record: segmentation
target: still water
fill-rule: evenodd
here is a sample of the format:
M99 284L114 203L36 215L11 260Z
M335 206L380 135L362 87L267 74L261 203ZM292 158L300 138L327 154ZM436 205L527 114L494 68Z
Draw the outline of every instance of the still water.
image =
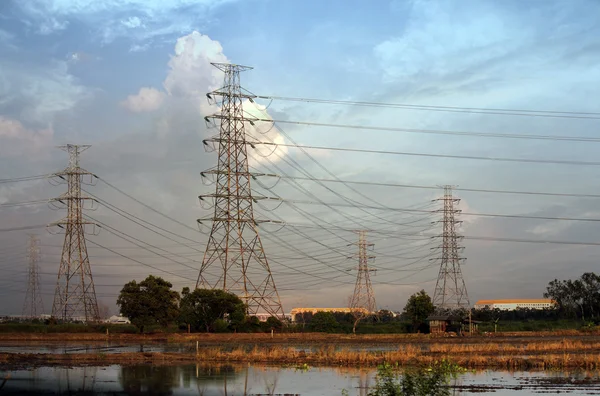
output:
M124 366L114 365L103 367L42 367L31 369L0 370L0 384L8 377L0 391L0 395L11 394L41 394L140 395L301 395L307 396L328 395L341 395L344 389L351 395L366 395L369 388L375 383L373 370L338 368L313 368L303 369L291 367L237 366L202 366L198 365L164 366L140 365ZM600 385L597 372L506 372L485 371L463 375L451 384L454 395L525 395L538 394L555 395L559 394L586 395L600 394Z

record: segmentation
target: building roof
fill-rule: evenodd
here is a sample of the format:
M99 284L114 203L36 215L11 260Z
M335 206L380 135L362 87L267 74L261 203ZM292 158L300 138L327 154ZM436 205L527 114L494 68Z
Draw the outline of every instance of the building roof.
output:
M330 308L318 307L314 307L312 308L294 308L291 310L291 314L293 314L305 312L321 311L338 312L345 312L349 313L353 311L360 311L364 312L368 310L361 308Z
M549 299L497 299L493 300L480 300L475 303L475 305L486 305L499 304L522 303L553 303L553 300Z
M426 320L433 321L459 321L461 318L459 316L448 314L450 315L436 315L434 314L427 317Z

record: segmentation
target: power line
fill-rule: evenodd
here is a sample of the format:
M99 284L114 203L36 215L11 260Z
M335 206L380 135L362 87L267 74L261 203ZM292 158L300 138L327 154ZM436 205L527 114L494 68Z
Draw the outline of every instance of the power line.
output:
M441 130L418 129L391 127L383 127L363 125L342 124L324 123L287 120L256 119L259 121L288 124L321 127L379 131L396 132L420 134L446 135L455 136L464 136L490 138L502 138L513 139L536 140L559 141L564 141L600 143L600 138L593 137L575 136L545 135L519 134L504 133L482 132L455 131Z
M4 228L0 229L0 232L4 232L19 231L26 230L37 229L46 227L46 225L44 224L42 225L35 225L18 227Z
M456 191L472 192L487 193L510 194L527 195L554 196L561 197L594 198L600 198L600 194L568 193L547 192L541 191L500 190L490 189L462 188L457 187L453 189ZM386 182L379 182L357 181L347 180L339 181L335 179L318 179L319 181L337 183L341 182L351 184L388 187L440 190L438 186L415 185ZM278 176L283 179L288 178L299 180L305 180L310 181L314 179L298 176Z
M507 238L469 235L464 235L460 238L471 240L495 242L508 242L521 243L544 244L572 245L583 246L600 246L600 242L584 242L576 241L554 240L541 240L522 238ZM419 234L411 233L397 233L390 231L382 231L375 229L364 229L371 234L376 234L393 237L398 236L412 236L419 235L425 238L437 238L441 235L434 234L418 233ZM294 224L290 223L285 225L288 227L298 227L313 228L314 226L307 224ZM346 231L351 232L354 230L340 227L334 227L333 229Z
M550 160L540 159L518 158L492 157L457 155L442 154L420 153L402 152L398 151L380 150L362 149L350 148L332 147L308 145L302 145L286 144L263 142L256 142L252 144L257 144L295 148L304 149L325 150L334 151L351 152L375 154L410 156L441 158L478 160L512 162L535 163L569 165L592 166L600 166L600 162L592 162L568 160Z
M327 104L337 104L358 106L377 107L435 111L454 112L482 114L509 115L520 116L542 117L563 118L588 119L600 119L600 113L596 112L555 111L549 110L506 109L498 108L488 108L466 107L451 106L406 104L362 101L354 101L334 100L311 98L304 98L259 95L255 98L271 100L279 100L301 102Z
M580 218L566 217L544 216L522 215L499 214L491 213L481 213L461 212L461 215L487 217L513 218L520 219L554 220L561 221L571 221L594 222L600 222L600 218ZM402 208L394 208L390 207L385 209L391 211L423 213L436 213L440 210L425 210ZM338 206L355 208L360 207L379 210L384 210L376 206L362 205L350 205L342 203L326 203L326 207L334 206ZM282 200L286 203L316 205L320 205L323 203L319 202L297 200Z
M27 176L23 177L13 178L0 179L0 184L5 183L21 182L28 181L43 179L52 176L51 174L46 174L42 175Z
M9 202L0 204L0 207L10 207L25 206L36 205L49 202L49 200L45 199L47 200L37 200L18 202Z
M109 183L109 182L102 178L98 177L98 179L110 187L141 205L157 214L193 231L197 232L198 230L167 215L157 210L150 205L143 202L113 185Z

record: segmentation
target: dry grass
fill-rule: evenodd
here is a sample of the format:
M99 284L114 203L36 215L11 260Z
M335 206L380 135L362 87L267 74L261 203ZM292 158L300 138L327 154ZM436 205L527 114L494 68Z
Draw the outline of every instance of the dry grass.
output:
M236 348L230 351L226 351L220 348L208 348L200 351L197 357L200 361L223 362L246 362L280 364L302 364L346 366L373 366L386 362L403 366L429 364L442 358L449 359L465 367L474 368L503 368L507 369L528 368L546 369L551 368L580 368L595 369L600 368L600 355L593 353L589 354L573 349L573 353L569 353L566 349L562 352L547 353L532 355L527 353L527 349L521 349L525 354L519 355L505 354L501 351L488 356L472 351L467 352L431 353L412 346L401 346L397 351L376 351L343 349L337 350L332 347L324 347L312 352L307 353L290 347L283 347L255 348L249 351L244 348Z
M523 346L497 345L490 344L456 345L432 344L428 349L410 345L402 345L395 351L379 351L361 350L324 346L307 353L292 347L272 346L237 347L226 350L220 347L201 348L199 353L127 353L102 354L96 353L76 354L0 354L0 363L25 364L71 364L94 364L98 365L111 364L137 364L150 362L154 364L173 364L189 362L240 363L245 362L267 364L296 365L303 364L327 366L340 366L371 367L386 362L403 366L430 364L443 358L451 360L464 367L473 368L524 369L576 368L587 369L600 369L600 355L589 351L600 347L600 342L590 345L580 342L565 341L553 343L534 342Z
M600 337L592 335L564 336L525 337L521 335L489 337L466 337L444 338L421 335L377 335L359 336L303 333L305 334L276 334L274 338L267 334L201 334L132 336L128 335L111 336L111 341L118 341L124 344L169 342L186 343L194 348L197 340L201 346L199 353L144 353L32 354L0 354L0 363L17 364L130 364L150 362L154 364L175 364L183 362L241 363L245 362L269 364L295 365L302 364L329 366L375 366L385 361L403 366L425 364L445 358L470 368L523 369L575 368L600 369ZM23 333L16 341L1 333L0 342L33 344L59 342L81 342L92 344L101 340L106 342L106 336L100 338L93 334L71 334L67 336L58 334L33 334L23 339ZM393 346L393 350L370 350L364 348L376 345ZM307 352L289 345L311 345L311 350Z

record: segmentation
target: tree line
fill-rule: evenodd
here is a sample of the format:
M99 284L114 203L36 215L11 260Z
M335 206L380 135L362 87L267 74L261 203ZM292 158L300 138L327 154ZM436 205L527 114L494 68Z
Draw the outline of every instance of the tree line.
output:
M141 282L131 281L124 285L117 300L120 311L142 332L149 327L166 327L176 325L181 330L197 332L248 332L281 330L284 324L280 319L273 317L262 323L256 317L248 315L248 306L234 294L219 290L198 289L191 291L188 287L179 292L172 290L172 283L151 275ZM429 332L427 318L433 314L448 314L464 319L470 315L473 320L496 325L499 321L516 323L536 321L541 323L564 320L570 321L579 320L597 322L600 315L600 277L594 273L584 273L580 278L573 280L554 280L548 283L544 297L555 301L555 307L544 309L491 310L487 308L446 312L436 310L429 295L423 290L411 295L401 313L384 310L362 317L358 332L382 333ZM296 324L285 323L288 331L340 332L345 333L356 332L357 316L346 312L318 312L314 314L309 312L296 315Z
M197 289L193 291L186 287L179 293L173 290L171 283L161 278L151 275L139 283L134 280L125 284L118 297L117 301L121 314L125 316L142 332L147 328L152 326L167 327L174 324L178 325L180 329L197 332L256 331L264 331L268 329L280 329L283 324L279 319L272 317L264 323L260 323L258 319L247 315L247 306L239 297L234 294L219 290Z

